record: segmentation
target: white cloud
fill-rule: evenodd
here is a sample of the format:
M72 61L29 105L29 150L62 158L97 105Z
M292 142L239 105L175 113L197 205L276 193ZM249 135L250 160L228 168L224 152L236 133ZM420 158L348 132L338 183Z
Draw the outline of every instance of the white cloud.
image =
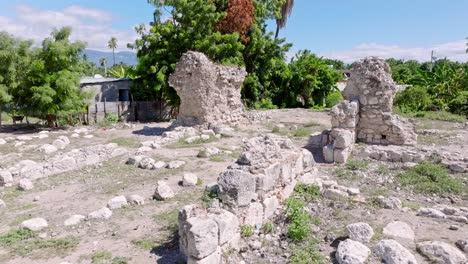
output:
M384 58L392 58L423 61L429 61L431 56L431 51L434 50L434 56L440 59L445 58L456 61L464 62L468 61L468 54L465 53L466 49L466 41L464 40L457 41L426 47L404 47L393 45L381 45L373 43L369 44L361 44L349 50L346 50L321 54L325 57L342 60L347 63L350 63L369 56L376 56Z
M134 27L123 30L116 29L112 27L112 23L114 16L110 13L95 9L91 9L78 6L71 6L64 9L56 11L48 10L43 10L27 5L17 5L15 14L11 17L0 16L0 31L6 31L18 37L34 40L36 44L40 44L43 39L48 36L53 28L59 28L65 26L71 26L73 29L71 39L84 41L88 44L87 48L96 50L109 51L107 44L108 40L112 37L118 38L118 46L117 50L126 50L127 43L133 43L137 36L133 28Z

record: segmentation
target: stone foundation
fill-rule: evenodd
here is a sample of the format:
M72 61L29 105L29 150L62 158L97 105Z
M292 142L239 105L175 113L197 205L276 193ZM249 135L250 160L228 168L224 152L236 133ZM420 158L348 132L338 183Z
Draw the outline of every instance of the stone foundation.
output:
M281 203L291 195L299 177L311 169L315 162L312 155L309 151L295 147L290 139L271 135L266 135L247 140L244 151L236 163L220 174L215 188L220 196L216 208L205 209L193 205L184 207L179 213L179 224L180 250L189 263L222 263L223 253L227 250L237 250L240 237L240 226L247 225L259 228L274 215Z
M218 125L234 125L244 120L244 107L241 101L241 86L247 73L243 68L236 66L227 66L215 64L208 59L203 53L189 51L183 55L177 64L175 71L169 78L169 83L176 91L180 99L180 103L179 114L174 126L201 126L210 127Z

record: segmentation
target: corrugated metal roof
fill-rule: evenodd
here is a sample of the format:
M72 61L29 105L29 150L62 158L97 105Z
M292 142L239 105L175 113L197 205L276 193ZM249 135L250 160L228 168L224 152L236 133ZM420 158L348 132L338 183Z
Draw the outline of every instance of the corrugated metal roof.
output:
M91 84L102 83L111 82L124 81L131 80L128 78L99 78L89 77L85 77L80 80L80 84Z

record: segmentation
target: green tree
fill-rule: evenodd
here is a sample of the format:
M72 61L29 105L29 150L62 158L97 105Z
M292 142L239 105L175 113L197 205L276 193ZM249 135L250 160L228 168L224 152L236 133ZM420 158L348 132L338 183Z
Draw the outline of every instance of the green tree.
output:
M27 79L24 86L15 89L14 100L16 105L31 115L35 115L40 117L45 116L49 126L53 126L55 120L58 115L65 115L84 112L86 103L86 95L79 90L79 82L80 78L83 74L83 59L80 55L85 48L85 44L81 42L70 42L69 37L71 33L71 27L65 27L59 30L54 29L50 37L46 38L42 43L42 47L33 51L33 59L30 65Z
M108 42L108 46L111 50L112 48L113 58L113 65L117 64L116 63L115 58L115 49L117 48L118 44L118 42L116 38L115 37L111 37L111 38Z
M99 61L101 67L104 67L104 77L107 77L108 74L107 71L108 73L107 68L107 60L104 58L100 58Z

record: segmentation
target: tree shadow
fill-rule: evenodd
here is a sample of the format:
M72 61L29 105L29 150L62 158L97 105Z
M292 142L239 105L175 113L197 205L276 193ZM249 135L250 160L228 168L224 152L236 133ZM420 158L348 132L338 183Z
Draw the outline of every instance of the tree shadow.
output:
M332 247L336 249L337 249L338 245L343 241L344 241L350 237L347 236L343 236L335 239L330 245ZM330 257L332 261L333 264L339 264L339 263L336 258L336 250L331 253L330 252Z
M186 263L182 255L179 251L179 242L178 231L176 230L171 233L171 234L166 241L160 244L159 246L155 247L151 250L151 254L153 254L158 257L159 257L156 263L161 264L169 264Z
M142 129L133 131L132 133L137 135L150 136L161 136L164 132L169 131L170 131L170 128L158 127L154 127L144 126L144 128Z

